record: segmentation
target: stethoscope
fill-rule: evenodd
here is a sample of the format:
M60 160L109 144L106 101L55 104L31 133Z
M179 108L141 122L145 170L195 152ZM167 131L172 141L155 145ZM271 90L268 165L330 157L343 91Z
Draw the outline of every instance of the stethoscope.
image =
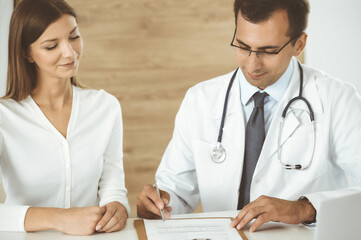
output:
M293 169L298 170L304 170L308 168L311 164L313 157L315 146L315 139L316 133L315 129L314 114L311 106L307 99L302 96L303 86L303 70L300 63L298 61L298 65L300 70L300 79L299 96L292 98L288 103L284 109L282 113L282 117L278 134L278 158L280 163L284 168L289 170ZM283 128L287 115L293 111L288 111L291 105L298 100L303 101L306 105L308 109L308 113L310 120L310 128L312 132L313 140L313 148L311 158L306 165L296 164L291 164L285 163L282 158L282 152L281 139ZM233 84L236 74L237 76L238 68L233 74L229 83L226 94L224 104L217 142L216 146L211 150L211 159L216 163L221 163L225 161L226 157L226 150L222 145L222 141L223 131L227 109L229 94Z

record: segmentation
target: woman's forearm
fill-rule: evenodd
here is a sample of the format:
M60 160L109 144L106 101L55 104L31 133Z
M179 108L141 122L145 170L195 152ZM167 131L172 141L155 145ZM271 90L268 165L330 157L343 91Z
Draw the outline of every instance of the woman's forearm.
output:
M25 221L24 226L25 230L29 232L37 231L50 230L55 230L71 235L92 235L95 231L96 225L103 216L105 212L105 207L94 206L90 207L79 207L66 209L58 208L43 208L33 207L29 208L25 217Z
M30 207L27 212L25 217L24 226L25 230L28 232L40 231L47 230L56 230L56 220L60 217L61 213L65 209L55 208L48 208L34 207Z

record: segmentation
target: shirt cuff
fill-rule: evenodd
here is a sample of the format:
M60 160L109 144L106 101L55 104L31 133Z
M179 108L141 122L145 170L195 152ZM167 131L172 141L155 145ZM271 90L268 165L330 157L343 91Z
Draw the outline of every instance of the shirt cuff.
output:
M20 212L19 225L19 230L23 232L27 232L25 230L25 219L27 212L30 207L31 206L22 206L20 210L19 208Z
M8 206L10 205L1 204L0 207L0 214L1 212L0 221L0 231L19 232L25 232L24 223L26 214L30 206Z

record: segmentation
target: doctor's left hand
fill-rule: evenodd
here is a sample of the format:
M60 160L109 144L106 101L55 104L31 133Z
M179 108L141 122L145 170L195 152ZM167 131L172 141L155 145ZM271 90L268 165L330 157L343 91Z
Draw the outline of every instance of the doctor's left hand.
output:
M98 223L95 230L98 232L106 232L106 233L118 231L124 228L128 215L126 209L121 203L115 201L109 203L104 206L106 210L102 218Z
M291 224L298 224L304 222L310 222L314 221L316 215L316 211L313 206L309 203L307 199L300 200L296 201L290 201L266 196L262 196L245 206L239 213L237 217L231 222L231 227L236 227L237 229L241 229L254 219L256 219L249 229L250 232L253 232L259 227L263 224L270 221L274 221L286 223Z

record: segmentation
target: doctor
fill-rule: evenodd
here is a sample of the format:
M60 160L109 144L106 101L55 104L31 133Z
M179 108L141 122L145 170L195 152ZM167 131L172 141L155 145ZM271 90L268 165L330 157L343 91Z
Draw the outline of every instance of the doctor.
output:
M299 64L295 57L300 55L305 48L307 37L305 31L309 9L308 0L235 0L234 7L236 22L235 33L231 44L235 50L239 66L237 70L230 73L201 83L189 89L177 115L173 137L167 148L156 174L156 180L161 192L161 198L151 185L146 185L138 196L138 215L145 218L160 217L159 209L164 209L166 218L173 214L193 212L201 200L203 211L241 210L230 226L240 229L254 219L249 231L254 231L265 222L276 221L293 224L313 222L317 220L317 211L322 200L343 195L351 191L360 191L361 182L361 99L353 87L311 67Z

